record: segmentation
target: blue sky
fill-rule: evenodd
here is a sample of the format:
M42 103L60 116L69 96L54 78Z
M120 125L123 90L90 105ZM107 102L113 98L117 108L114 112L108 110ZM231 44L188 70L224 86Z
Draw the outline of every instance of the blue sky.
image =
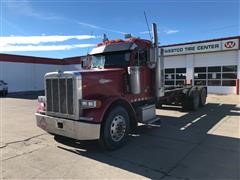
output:
M155 22L158 26L160 43L164 45L178 43L239 35L240 33L240 17L239 19L240 4L239 0L157 0L109 1L104 1L58 0L0 0L1 10L0 14L1 28L0 52L3 53L29 55L58 58L83 55L90 51L96 44L102 40L102 34L106 33L109 39L123 38L125 33L130 33L137 37L149 39L149 35L147 31L147 27L144 16L144 10L147 14L149 24Z

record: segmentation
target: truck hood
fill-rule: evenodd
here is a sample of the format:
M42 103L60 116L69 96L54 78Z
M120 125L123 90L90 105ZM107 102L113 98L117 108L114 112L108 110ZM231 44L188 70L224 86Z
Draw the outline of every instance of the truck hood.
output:
M82 77L82 95L83 99L100 99L106 96L119 96L123 94L123 89L124 89L123 85L124 75L126 73L124 69L120 68L114 68L110 69L97 69L83 70L79 71Z

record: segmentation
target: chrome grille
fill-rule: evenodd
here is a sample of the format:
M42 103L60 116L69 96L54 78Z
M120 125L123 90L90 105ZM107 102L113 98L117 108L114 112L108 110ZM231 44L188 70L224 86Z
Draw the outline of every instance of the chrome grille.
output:
M52 79L52 87L51 85L52 89L52 96L53 106L53 110L51 111L55 112L59 112L59 92L58 81L60 80L56 79Z
M52 104L52 80L50 79L46 79L46 97L47 107L47 111L52 111L52 107L53 109Z
M52 112L56 113L72 115L74 114L73 107L73 79L71 78L54 78L50 79L46 79L46 94L47 110L48 112Z
M72 79L68 79L67 82L67 93L66 91L67 96L67 100L68 114L73 114L73 83Z
M66 96L67 98L66 94L67 88L66 83L66 79L59 79L59 87L62 87L58 90L60 90L60 106L61 104L60 108L60 112L64 114L68 113L67 112L67 100Z

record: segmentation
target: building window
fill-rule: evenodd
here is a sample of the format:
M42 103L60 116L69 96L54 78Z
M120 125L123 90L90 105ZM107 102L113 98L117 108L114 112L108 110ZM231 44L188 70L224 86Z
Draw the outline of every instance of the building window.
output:
M235 65L236 66L232 65L234 66L223 66L222 69L222 86L235 86L237 77L237 66Z
M237 73L233 73L235 72L231 73L223 73L222 76L223 79L237 79Z
M223 72L237 72L237 66L223 66Z
M168 86L173 86L184 85L186 78L186 68L167 68L169 69L165 69L165 85Z
M172 81L166 80L165 83L165 85L172 86L174 86L174 81Z
M206 80L195 80L194 84L197 85L206 85Z
M176 84L177 86L182 85L186 84L185 83L185 81L183 80L176 80Z
M212 73L208 73L208 79L221 79L221 73L217 73L216 72Z
M223 86L235 86L236 82L236 80L223 80L222 83Z
M195 67L194 70L196 73L204 73L205 72L206 74L206 67Z
M207 85L210 86L221 86L221 66L211 66L207 68L208 75L207 78Z
M221 80L208 80L208 86L221 86Z
M195 67L194 70L194 84L197 85L206 85L207 75L207 68L205 67Z
M195 67L194 70L194 85L198 85L217 86L235 86L235 81L237 78L237 66L211 66L207 67Z
M221 66L214 66L212 67L208 67L208 72L221 72Z
M194 73L194 79L201 79L205 80L206 78L206 73Z
M165 69L165 74L173 73L174 74L175 73L175 69L173 68L169 68L171 69Z

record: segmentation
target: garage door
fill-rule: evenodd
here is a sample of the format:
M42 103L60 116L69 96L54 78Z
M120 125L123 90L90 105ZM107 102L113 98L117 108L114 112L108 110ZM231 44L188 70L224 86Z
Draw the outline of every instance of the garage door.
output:
M165 86L171 86L184 85L186 78L186 68L168 68L166 69L165 70Z
M218 93L234 93L235 91L235 85L237 77L237 66L235 65L230 65L226 66L217 66L199 67L195 67L194 70L194 85L205 85L209 87L209 92Z

